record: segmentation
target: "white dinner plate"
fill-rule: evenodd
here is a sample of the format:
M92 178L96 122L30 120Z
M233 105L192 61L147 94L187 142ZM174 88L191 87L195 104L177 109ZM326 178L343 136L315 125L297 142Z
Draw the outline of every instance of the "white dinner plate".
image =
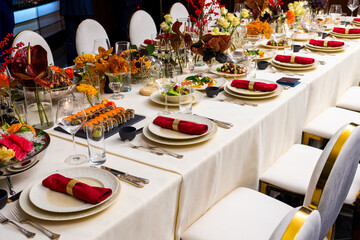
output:
M58 213L46 211L40 209L33 205L29 198L29 193L33 185L34 184L30 184L23 190L20 196L19 201L19 205L22 210L27 214L33 217L44 220L51 221L62 221L73 220L82 218L90 216L100 212L104 210L110 206L116 201L118 196L120 192L120 186L115 193L114 191L112 195L106 202L95 207L87 210L69 213Z
M309 43L306 43L305 46L307 46L318 49L325 50L330 50L328 49L333 50L340 50L344 49L345 45L345 43L343 46L337 47L329 47L321 46L313 45Z
M277 64L278 65L294 68L310 68L315 64L315 60L314 63L308 64L291 63L287 62L282 62L274 59L271 61Z
M271 91L266 92L253 90L238 88L231 86L231 84L230 82L227 86L229 90L233 91L235 93L242 95L256 96L260 96L270 94L277 90ZM278 84L276 83L268 80L262 79L256 79L252 80L244 79L245 80L259 82L274 84Z
M360 34L343 34L332 32L330 32L330 35L340 38L344 38L355 39L360 38Z
M213 123L212 122L214 130L203 136L197 137L199 138L187 139L183 140L169 139L159 137L151 133L151 132L146 125L143 130L143 135L148 139L156 143L173 146L183 146L196 144L201 143L210 139L216 134L217 130L217 126Z
M224 77L235 77L237 78L244 77L246 74L247 73L237 74L224 73L216 70L217 68L223 66L223 64L218 64L216 65L215 65L210 68L210 72Z
M150 95L150 100L155 103L162 105L165 105L165 102L161 95L161 91L160 90L155 92ZM193 96L193 101L192 103L194 104L202 100L204 96L204 94L198 91L194 91ZM168 106L179 106L179 103L172 103L168 102Z
M214 130L214 126L211 121L205 118L196 115L186 114L173 114L169 115L166 115L166 117L188 121L194 122L200 124L204 124L208 126L208 131L205 133L201 135L195 135L183 133L169 129L161 127L157 125L156 125L152 122L149 123L148 128L150 132L159 137L170 139L181 140L197 138L208 134Z
M319 48L312 46L314 45L307 44L309 45L305 45L306 48L313 51L323 52L327 53L325 52L340 52L345 50L345 48L344 47L340 48L334 48L334 49L330 47L328 48Z
M315 63L316 64L308 65L310 66L298 67L292 67L281 65L278 64L273 61L270 63L275 67L281 69L295 71L307 71L315 69L319 64L316 60Z
M258 100L272 98L277 96L283 91L283 87L279 85L278 86L276 90L270 94L258 96L254 96L244 95L238 94L232 91L228 88L229 84L226 84L224 88L225 92L228 93L228 94L238 98L249 99L254 100Z
M43 186L42 183L43 179L36 182L31 189L29 194L29 198L32 203L37 207L43 210L51 212L60 213L69 213L86 210L97 206L103 204L110 199L113 194L117 191L120 186L118 179L114 175L107 171L101 170L96 168L84 167L77 167L60 170L56 172L66 177L73 178L92 186L111 188L112 194L102 202L97 204L92 204L78 199L65 193L55 191Z
M265 53L263 57L258 57L257 60L259 61L268 60L274 57L276 53L272 51L266 52L268 51L264 51ZM255 60L254 58L253 62Z
M210 77L214 79L215 83L213 86L216 87L221 87L226 83L226 79L222 77L218 77L218 75L208 74L209 75L205 75L202 77L208 76L206 77ZM205 90L207 87L207 85L204 85L200 87L191 87L193 88L200 91ZM193 76L194 76L194 74L190 74L185 77L184 78L185 81L186 77Z

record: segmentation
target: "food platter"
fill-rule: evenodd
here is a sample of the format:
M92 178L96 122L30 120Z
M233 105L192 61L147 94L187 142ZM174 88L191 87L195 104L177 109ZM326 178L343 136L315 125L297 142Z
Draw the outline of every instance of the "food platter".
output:
M246 72L239 74L234 74L221 72L216 70L218 68L222 66L222 64L218 64L216 65L215 65L210 68L210 72L221 76L230 78L231 77L236 77L238 78L245 77L246 73Z

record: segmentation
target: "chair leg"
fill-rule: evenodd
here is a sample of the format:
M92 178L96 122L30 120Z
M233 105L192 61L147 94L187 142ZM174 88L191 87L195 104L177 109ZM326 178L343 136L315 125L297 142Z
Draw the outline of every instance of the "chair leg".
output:
M304 145L309 145L310 139L318 140L319 141L323 141L324 139L322 137L314 135L309 133L303 132L303 136L302 143Z
M352 222L352 238L353 240L357 240L360 239L360 196L358 195L354 205L353 217Z
M327 239L330 240L334 240L335 236L334 232L335 234L335 222L334 224L330 229L327 235Z

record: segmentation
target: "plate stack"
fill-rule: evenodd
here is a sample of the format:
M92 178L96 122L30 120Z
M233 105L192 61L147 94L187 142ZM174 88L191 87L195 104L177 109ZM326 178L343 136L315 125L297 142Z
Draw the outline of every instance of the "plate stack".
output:
M360 27L360 21L352 21L351 24L357 27Z
M36 218L51 221L61 221L77 219L89 216L97 213L105 209L115 202L120 191L120 184L117 178L111 173L97 168L81 167L75 167L77 168L72 168L60 170L57 173L67 177L72 178L92 186L109 188L112 190L112 194L102 202L97 204L92 204L78 199L72 196L52 190L43 186L42 181L46 178L42 178L27 186L22 193L19 200L19 204L22 210L29 215Z
M274 59L271 62L272 65L277 68L285 70L296 71L305 71L314 70L319 64L318 60L313 63L309 64L305 64L291 63L278 61Z
M154 142L167 145L172 145L176 146L183 145L190 145L200 143L208 140L212 138L216 134L217 130L217 126L211 121L203 117L195 115L185 114L171 114L165 116L167 117L187 121L194 122L200 124L204 124L208 126L208 129L206 133L199 135L195 135L183 133L169 129L161 127L152 123L152 122L144 128L143 133L146 138Z
M307 49L314 51L323 52L327 53L325 52L337 52L344 51L345 47L345 45L338 47L329 47L313 45L309 43L306 43L305 46Z
M356 39L360 38L360 34L348 34L342 33L330 32L330 36L331 35L337 38L345 38L352 39Z
M271 98L277 96L283 91L283 87L277 84L277 85L277 88L273 91L266 91L268 92L262 91L257 91L239 88L233 87L232 88L231 83L228 83L224 88L225 92L235 97L240 98L257 100L260 99L264 99ZM277 83L272 82L272 81L260 79L256 79L255 82L261 82L269 84L275 84Z

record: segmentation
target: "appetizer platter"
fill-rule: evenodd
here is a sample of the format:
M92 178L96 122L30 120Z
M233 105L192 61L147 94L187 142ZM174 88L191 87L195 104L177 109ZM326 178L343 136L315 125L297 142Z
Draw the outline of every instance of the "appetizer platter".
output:
M210 70L210 72L226 77L242 77L246 75L246 67L242 65L238 64L230 63L225 63L225 64L213 66Z
M213 76L198 74L200 75L192 75L185 78L183 82L186 86L188 86L197 90L204 90L208 87L214 86L219 87L223 86L226 82L226 79Z

